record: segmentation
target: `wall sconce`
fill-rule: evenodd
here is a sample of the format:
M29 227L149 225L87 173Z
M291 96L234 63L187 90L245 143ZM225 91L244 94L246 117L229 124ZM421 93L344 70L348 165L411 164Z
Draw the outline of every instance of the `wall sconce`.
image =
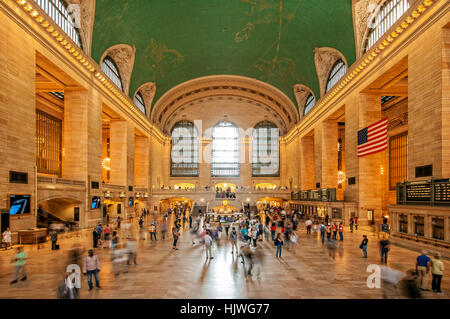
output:
M204 198L201 198L201 202L204 202Z
M121 198L125 197L125 193L123 192L121 192L119 196Z
M384 175L384 167L382 166L380 166L380 174L383 175Z
M145 193L144 196L144 198L148 198L148 193Z

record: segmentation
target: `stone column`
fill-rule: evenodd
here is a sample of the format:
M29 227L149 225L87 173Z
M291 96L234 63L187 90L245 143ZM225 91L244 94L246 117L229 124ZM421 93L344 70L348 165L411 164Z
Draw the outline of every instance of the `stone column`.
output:
M211 139L204 138L199 141L199 149L200 153L199 158L199 173L200 187L208 186L214 186L211 183L211 151L212 143Z
M63 178L81 181L88 181L88 154L89 144L88 111L88 92L85 90L77 90L75 91L65 91L64 122L64 132L63 137L64 141L63 172Z
M314 141L314 136L302 137L300 143L300 190L309 190L315 188L315 170Z
M337 188L338 174L338 125L337 121L326 120L320 124L317 128L314 129L315 135L315 181L320 183L322 188Z
M149 155L150 155L149 148L149 138L141 136L136 136L135 139L135 170L134 174L135 178L135 183L136 187L141 188L145 188L149 189L149 166L150 162Z
M380 172L381 165L383 164L383 152L378 153L358 158L358 174L357 179L358 189L359 217L363 224L367 223L367 210L373 210L375 223L381 223L383 218L382 203L383 190L382 187L382 176ZM360 93L359 109L359 127L354 137L357 139L358 131L382 119L381 115L381 96L378 94L372 94Z
M127 174L128 165L127 162L128 155L127 148L128 137L127 122L123 120L112 120L110 124L110 147L111 161L110 180L111 184L116 185L127 186L128 183Z
M241 185L237 186L252 186L252 156L251 151L252 143L251 139L247 138L241 138L240 141L240 179Z

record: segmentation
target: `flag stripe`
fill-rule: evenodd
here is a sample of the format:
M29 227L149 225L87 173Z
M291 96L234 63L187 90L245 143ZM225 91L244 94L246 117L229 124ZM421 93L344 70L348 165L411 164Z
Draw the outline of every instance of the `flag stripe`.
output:
M387 143L385 146L375 149L375 150L362 153L358 154L358 157L361 157L377 153L382 151L388 148L388 147Z
M362 133L365 129L367 133L367 139L364 138L362 141L366 143L361 144L360 138L358 140L358 149L357 153L359 157L370 155L384 150L388 148L387 137L387 126L388 122L387 117L375 123L360 131Z

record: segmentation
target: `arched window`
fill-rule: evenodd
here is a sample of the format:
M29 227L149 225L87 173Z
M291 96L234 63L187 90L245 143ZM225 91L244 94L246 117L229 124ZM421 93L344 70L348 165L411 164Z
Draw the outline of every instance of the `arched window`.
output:
M310 94L307 99L305 104L304 113L303 115L305 116L306 114L310 112L315 105L316 101L314 95L312 94Z
M211 168L211 175L214 177L218 177L239 176L240 172L239 149L239 134L236 126L229 122L223 121L218 124L213 128L212 135L212 146L211 155L212 159Z
M326 92L330 91L331 89L347 72L345 63L340 59L339 59L334 65L330 73L327 81Z
M365 41L364 54L368 50L389 30L410 7L408 0L387 0L381 7L377 9L369 26L370 28L367 36Z
M271 122L265 121L256 125L253 131L252 161L252 176L280 176L279 165L279 130L277 126Z
M144 100L142 94L139 92L137 92L136 96L135 94L134 102L137 107L145 114L146 114L146 108Z
M34 0L46 13L53 21L55 21L62 30L81 48L82 48L81 40L79 31L76 26L79 21L75 21L81 16L76 12L69 12L68 8L68 4L63 0Z
M109 79L115 83L122 91L123 89L122 83L118 67L117 66L113 59L108 56L106 56L103 61L102 64L102 71L107 75Z
M194 177L198 176L198 144L197 137L198 135L197 130L192 122L186 121L177 122L172 129L171 136L171 177Z

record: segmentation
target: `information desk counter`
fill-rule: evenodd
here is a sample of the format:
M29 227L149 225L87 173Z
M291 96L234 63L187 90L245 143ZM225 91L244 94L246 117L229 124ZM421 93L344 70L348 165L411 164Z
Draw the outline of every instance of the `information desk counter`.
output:
M19 244L31 244L42 243L47 241L48 229L46 228L36 228L34 229L18 230L18 238Z

